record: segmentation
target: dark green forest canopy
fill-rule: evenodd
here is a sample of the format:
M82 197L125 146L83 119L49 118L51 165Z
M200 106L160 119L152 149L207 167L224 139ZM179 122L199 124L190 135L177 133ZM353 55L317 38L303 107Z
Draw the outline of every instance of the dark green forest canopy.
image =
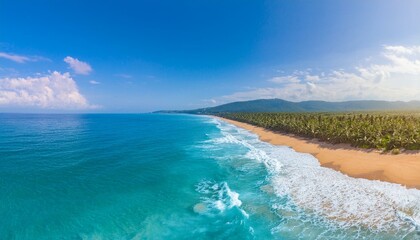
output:
M408 112L393 111L389 112L374 112L368 113L364 112L346 113L224 113L218 114L218 116L262 127L270 130L294 134L305 137L314 138L331 143L348 143L355 147L364 148L373 148L383 150L392 150L396 154L400 149L413 150L420 150L420 112Z

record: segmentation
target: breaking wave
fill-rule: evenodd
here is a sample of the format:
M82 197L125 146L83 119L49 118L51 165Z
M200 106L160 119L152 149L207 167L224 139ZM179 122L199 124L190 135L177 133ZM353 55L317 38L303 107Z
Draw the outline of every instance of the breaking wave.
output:
M385 233L390 236L418 238L420 230L420 191L415 189L409 189L397 184L350 177L341 173L328 168L321 167L316 158L309 154L299 153L288 147L276 146L260 141L257 136L245 130L213 118L209 120L221 130L222 137L210 139L208 143L219 145L234 145L246 149L245 157L263 164L267 170L270 187L278 200L271 204L272 209L280 219L285 219L278 226L272 229L273 232L280 231L286 231L298 228L303 234L315 225L322 229L316 236L335 236L339 238L357 238L361 236L379 237L378 233ZM232 203L225 203L220 196L213 200L214 209L220 209L232 206ZM207 191L209 183L199 186L200 191ZM209 188L224 189L223 185L215 185ZM235 202L240 205L240 201Z
M196 187L196 191L202 194L201 202L196 204L193 208L194 212L201 214L205 214L212 215L223 213L227 210L234 208L237 208L246 218L249 215L241 208L242 202L239 198L239 194L236 192L231 190L227 182L222 182L218 183L213 181L204 180L199 183Z

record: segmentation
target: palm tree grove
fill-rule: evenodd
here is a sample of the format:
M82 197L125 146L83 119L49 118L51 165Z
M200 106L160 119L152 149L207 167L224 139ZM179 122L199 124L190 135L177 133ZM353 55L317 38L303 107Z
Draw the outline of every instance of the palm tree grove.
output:
M355 147L364 148L372 148L391 152L396 154L403 150L420 150L420 114L408 112L403 113L389 112L379 112L377 113L230 113L220 114L221 117L251 124L271 130L287 133L310 138L316 138L321 141L332 143L348 143Z

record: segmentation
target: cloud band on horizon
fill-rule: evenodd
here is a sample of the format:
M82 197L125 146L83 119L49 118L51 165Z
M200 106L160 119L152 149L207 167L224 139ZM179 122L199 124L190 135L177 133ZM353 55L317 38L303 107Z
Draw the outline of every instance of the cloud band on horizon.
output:
M235 101L241 101L265 98L280 98L292 101L317 100L334 101L357 100L363 99L372 100L420 100L420 46L391 46L385 45L378 60L382 63L376 63L370 62L367 64L353 68L353 70L346 71L341 69L336 70L334 69L316 74L311 72L310 70L296 71L291 74L283 76L276 76L268 80L269 83L274 84L279 86L257 88L247 91L242 91L216 98L217 103L223 103Z

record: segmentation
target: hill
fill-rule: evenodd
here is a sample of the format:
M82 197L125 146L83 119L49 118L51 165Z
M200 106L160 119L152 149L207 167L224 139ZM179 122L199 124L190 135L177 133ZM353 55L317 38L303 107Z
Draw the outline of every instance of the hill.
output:
M188 110L160 111L156 113L180 113L203 114L212 114L232 112L336 112L359 111L381 111L410 110L420 110L420 101L411 101L407 102L399 101L383 101L369 100L351 101L337 102L315 101L311 101L293 102L280 99L260 99L257 100L234 102L213 107Z

